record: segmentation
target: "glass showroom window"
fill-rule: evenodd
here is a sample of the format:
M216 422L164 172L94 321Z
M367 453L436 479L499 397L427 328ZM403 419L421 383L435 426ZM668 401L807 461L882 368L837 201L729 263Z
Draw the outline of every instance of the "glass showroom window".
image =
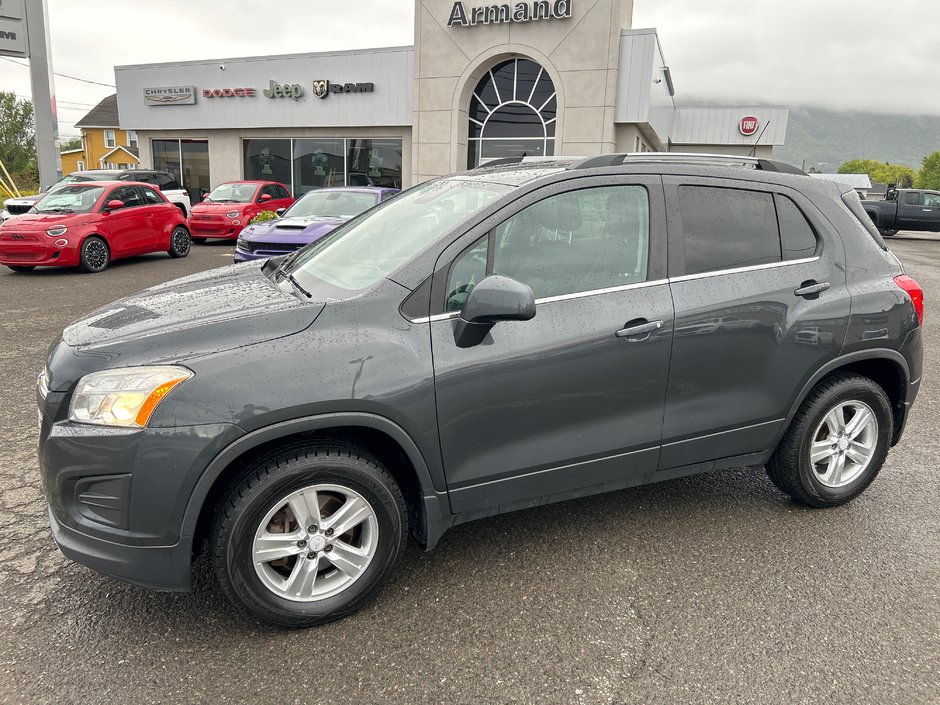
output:
M289 188L296 198L313 189L336 186L378 186L402 188L402 140L395 139L297 138L293 139L247 139L243 141L244 160L244 178L279 181Z
M345 182L345 139L295 139L293 149L293 196L298 197L311 190L327 187L343 186ZM290 187L290 182L284 184Z
M400 140L347 139L347 186L374 186L396 188L402 188L402 144Z
M555 88L549 74L536 63L527 59L511 59L494 66L479 82L470 100L468 135L468 168L477 167L481 161L506 157L529 156L552 156L554 152L557 100Z

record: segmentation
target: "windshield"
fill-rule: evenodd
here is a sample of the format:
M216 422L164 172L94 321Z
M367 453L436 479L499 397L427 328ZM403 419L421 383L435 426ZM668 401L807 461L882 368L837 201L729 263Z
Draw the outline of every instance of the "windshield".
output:
M246 203L252 201L258 186L257 184L247 183L226 183L220 185L211 192L206 200L210 202L229 203Z
M36 213L90 213L105 189L101 186L77 184L60 186L43 197L30 211Z
M372 207L376 202L376 194L365 192L322 191L311 191L302 197L285 212L284 217L313 217L317 216L348 219Z
M427 182L383 203L370 213L342 228L336 235L303 251L292 264L291 271L302 282L312 277L344 290L359 290L372 285L405 264L447 232L495 200L512 190L512 186L455 179Z

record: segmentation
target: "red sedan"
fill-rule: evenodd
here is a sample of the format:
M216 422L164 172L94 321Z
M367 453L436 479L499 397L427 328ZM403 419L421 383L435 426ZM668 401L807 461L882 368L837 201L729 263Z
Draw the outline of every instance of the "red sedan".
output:
M185 257L190 251L190 236L185 219L177 208L152 186L142 183L96 181L72 183L49 192L26 214L7 220L0 228L0 263L16 271L27 271L39 266L78 266L82 271L94 273L104 270L113 259L160 251L168 252L172 257Z
M251 219L263 210L276 211L293 205L294 199L284 185L276 182L246 180L221 184L205 197L204 201L193 206L189 221L193 242L204 242L207 238L236 239Z

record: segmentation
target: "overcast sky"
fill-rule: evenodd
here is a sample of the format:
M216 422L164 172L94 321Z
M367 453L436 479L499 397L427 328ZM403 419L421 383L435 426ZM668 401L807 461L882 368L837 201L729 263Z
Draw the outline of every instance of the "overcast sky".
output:
M656 27L675 81L677 102L760 103L940 115L940 45L937 0L667 0L635 0L634 27ZM344 3L333 0L276 0L265 5L254 0L195 2L191 0L95 0L94 4L69 0L48 0L54 65L56 72L111 84L115 65L413 44L413 3L408 0L360 0ZM113 89L56 77L60 133L75 134L73 123ZM28 69L0 59L0 89L29 96ZM486 4L481 0L468 0L467 5Z

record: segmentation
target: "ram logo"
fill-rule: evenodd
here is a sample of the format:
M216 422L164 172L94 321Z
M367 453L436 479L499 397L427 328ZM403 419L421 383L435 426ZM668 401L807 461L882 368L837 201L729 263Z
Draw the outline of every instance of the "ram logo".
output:
M17 36L15 32L4 31L0 31L0 39L16 40Z

